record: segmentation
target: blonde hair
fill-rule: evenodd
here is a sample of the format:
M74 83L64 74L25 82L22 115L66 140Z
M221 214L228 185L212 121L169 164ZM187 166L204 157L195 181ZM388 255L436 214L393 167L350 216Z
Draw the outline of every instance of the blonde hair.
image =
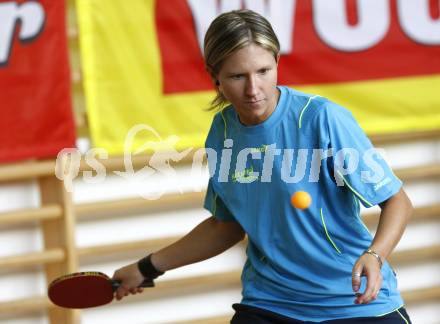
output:
M204 42L204 51L205 67L213 79L216 79L224 61L232 54L236 51L251 44L256 44L273 53L275 60L277 60L280 49L279 41L270 23L264 17L253 11L249 10L236 10L221 14L212 21L205 35ZM210 105L208 110L221 109L227 104L227 99L217 90L217 95Z

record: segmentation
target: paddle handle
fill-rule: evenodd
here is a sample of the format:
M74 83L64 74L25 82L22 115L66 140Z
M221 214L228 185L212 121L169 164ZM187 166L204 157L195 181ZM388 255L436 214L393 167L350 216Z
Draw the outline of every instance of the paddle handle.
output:
M150 287L154 287L155 285L154 281L151 279L145 279L138 287L146 288ZM121 281L119 280L111 280L111 283L113 291L116 291L119 287L121 285Z

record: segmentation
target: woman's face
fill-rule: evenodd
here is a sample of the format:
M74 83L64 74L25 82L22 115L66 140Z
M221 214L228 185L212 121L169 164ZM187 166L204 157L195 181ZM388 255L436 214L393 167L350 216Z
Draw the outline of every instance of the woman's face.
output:
M267 119L275 109L279 95L279 91L276 87L277 83L277 62L271 52L256 44L251 44L238 50L225 60L217 76L219 82L218 89L224 96L234 107L238 114L241 122L246 125L255 125L260 123Z

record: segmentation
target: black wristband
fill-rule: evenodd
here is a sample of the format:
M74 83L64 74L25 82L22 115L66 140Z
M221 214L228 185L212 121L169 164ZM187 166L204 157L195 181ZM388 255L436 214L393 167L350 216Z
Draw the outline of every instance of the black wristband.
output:
M149 255L139 260L137 264L139 270L144 277L150 279L155 279L159 276L164 274L164 272L158 271L154 266L151 261L151 258L152 254L149 254Z

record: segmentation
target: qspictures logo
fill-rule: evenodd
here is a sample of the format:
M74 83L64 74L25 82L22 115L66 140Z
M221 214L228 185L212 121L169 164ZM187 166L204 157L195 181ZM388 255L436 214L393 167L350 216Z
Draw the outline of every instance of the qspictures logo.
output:
M109 173L101 161L109 158L108 152L99 148L90 149L83 156L77 148L70 148L60 151L57 157L55 171L57 178L63 181L67 191L72 192L74 180L82 176L84 183L103 183L108 175L116 176L121 178L130 185L134 185L138 188L152 180L156 182L150 191L139 191L138 195L146 199L159 199L166 191L168 185L172 183L176 184L177 172L171 163L176 163L187 157L189 153L193 151L191 169L191 177L203 176L208 171L210 177L215 177L218 182L232 182L244 185L255 182L264 182L281 181L287 183L297 183L301 181L319 182L321 166L327 163L327 159L332 158L334 176L337 186L345 186L345 177L356 173L360 174L361 181L365 183L372 183L376 191L391 181L385 174L380 161L385 151L372 148L361 153L353 148L343 148L336 151L332 149L278 149L276 143L264 144L259 147L244 148L234 153L234 143L232 139L225 139L222 150L216 150L212 148L200 149L188 148L179 152L175 147L180 139L175 134L163 139L154 128L144 124L137 124L127 134L124 145L124 171L113 171ZM152 152L146 165L136 170L133 165L133 157L148 150ZM136 150L132 150L135 139L141 132L148 133L151 139L139 146ZM260 173L253 169L252 161L260 161L262 166ZM82 159L92 170L80 171ZM177 183L178 191L182 193L182 184ZM273 163L277 157L281 164ZM203 188L194 188L199 193ZM207 164L203 163L206 155ZM281 176L274 177L273 173Z

